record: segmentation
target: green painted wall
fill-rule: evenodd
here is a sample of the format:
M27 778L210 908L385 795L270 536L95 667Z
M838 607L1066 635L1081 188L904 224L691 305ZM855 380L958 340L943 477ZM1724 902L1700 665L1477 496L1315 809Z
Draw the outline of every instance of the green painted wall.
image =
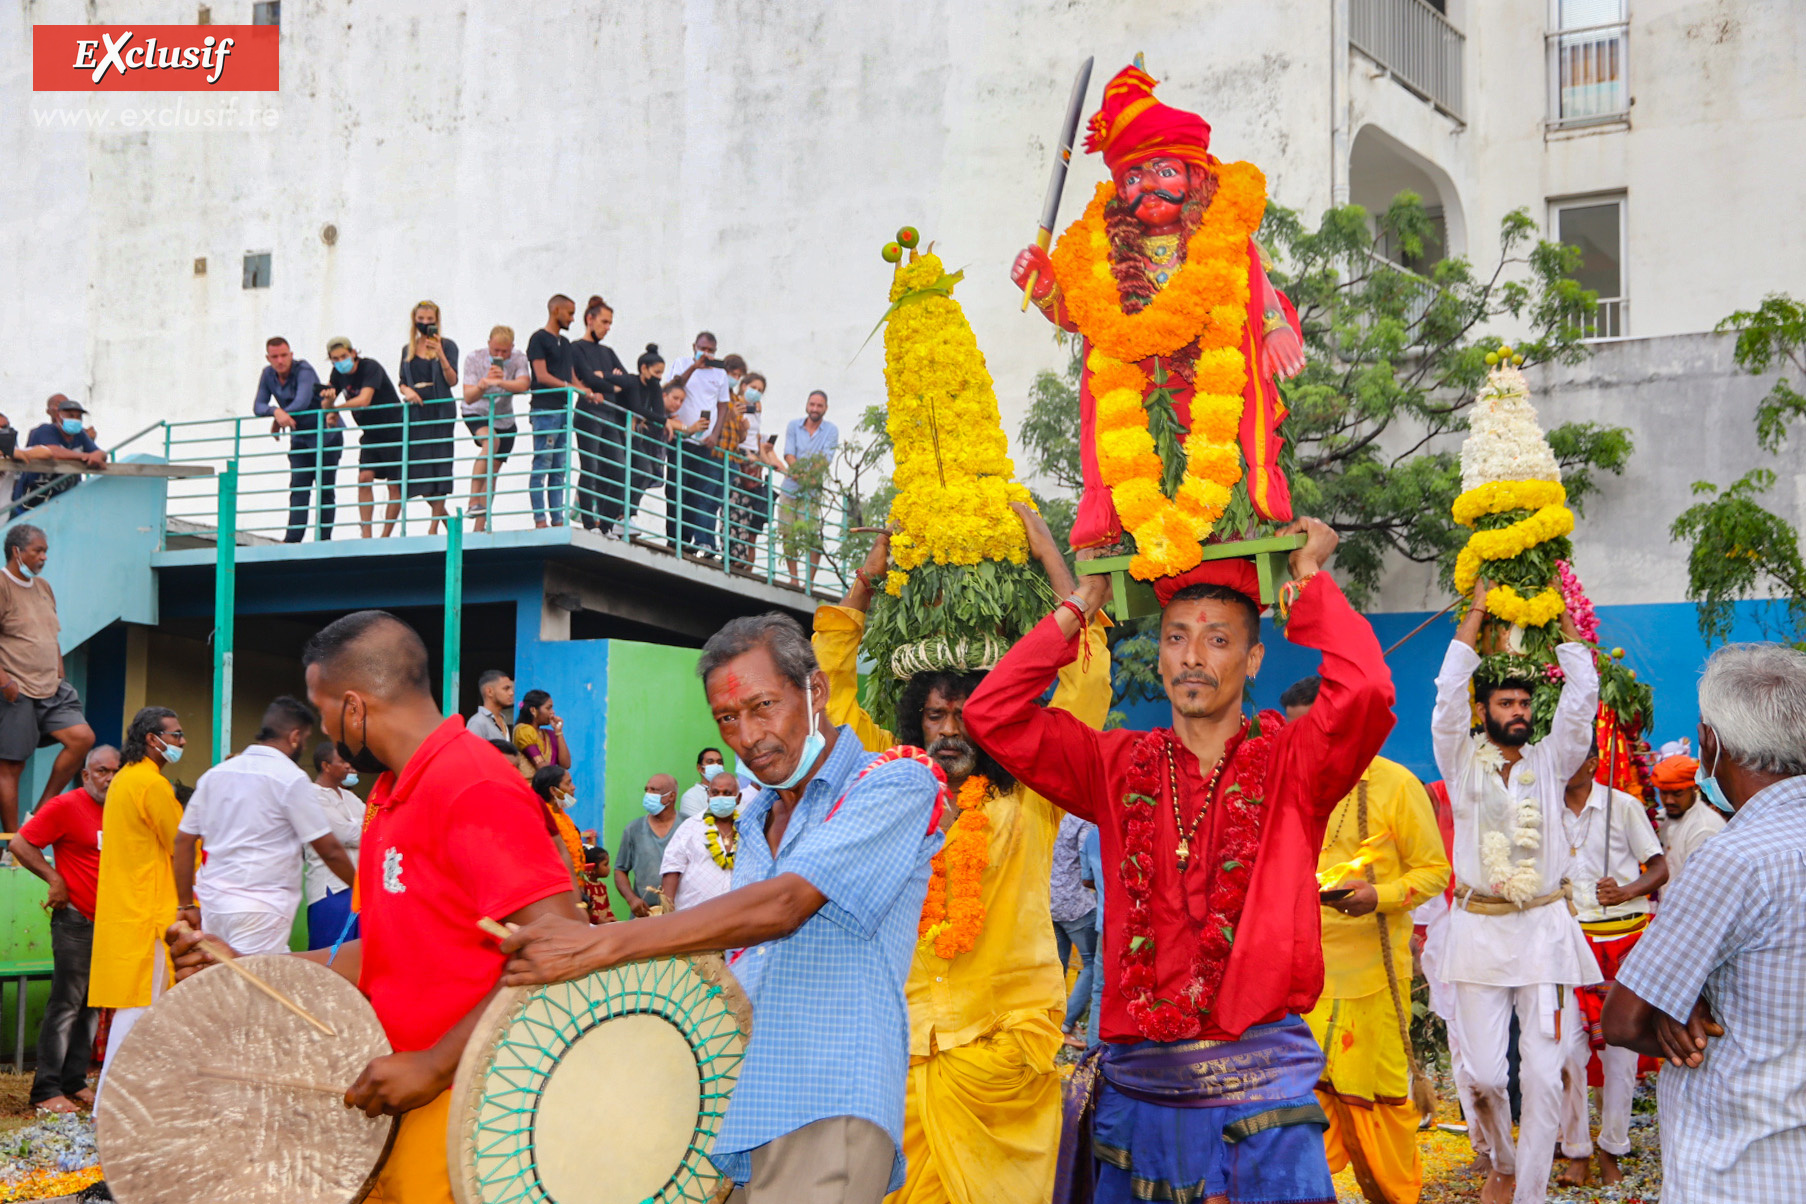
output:
M52 953L48 913L43 907L47 889L42 881L23 867L8 865L0 868L0 963L50 958ZM50 984L47 980L29 984L27 995L26 1058L31 1059L35 1054L38 1026L48 996ZM9 1064L13 1057L16 1032L16 990L9 980L6 985L4 1009L0 1009L0 1045L4 1050L3 1059Z
M616 640L609 647L604 817L603 833L612 861L624 825L644 813L640 803L647 777L660 771L676 777L680 794L696 781L695 755L702 747L722 744L695 672L698 650ZM629 915L624 902L615 896L616 916Z

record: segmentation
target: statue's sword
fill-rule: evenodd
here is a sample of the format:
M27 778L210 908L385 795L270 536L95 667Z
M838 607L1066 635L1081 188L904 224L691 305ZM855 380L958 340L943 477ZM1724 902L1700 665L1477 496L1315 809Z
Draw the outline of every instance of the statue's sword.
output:
M1036 243L1044 251L1050 246L1073 147L1080 121L1094 60L1089 56L1081 66L1074 81L1060 141L1043 207ZM1035 286L1038 272L1031 271L1024 284L1022 311L1027 309Z

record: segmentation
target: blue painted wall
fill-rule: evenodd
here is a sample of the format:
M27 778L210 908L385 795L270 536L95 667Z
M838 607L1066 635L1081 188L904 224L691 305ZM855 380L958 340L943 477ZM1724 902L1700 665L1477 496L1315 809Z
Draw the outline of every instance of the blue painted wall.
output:
M1655 723L1649 738L1653 746L1684 736L1697 738L1697 678L1710 651L1697 629L1695 608L1690 602L1598 607L1601 646L1625 648L1627 663L1655 687ZM1397 696L1397 724L1383 754L1403 764L1427 781L1440 777L1433 763L1428 727L1434 696L1434 679L1456 625L1451 615L1433 623L1388 658ZM1252 695L1257 707L1278 709L1278 696L1291 683L1318 670L1319 654L1288 643L1269 618L1262 623L1267 655ZM1749 602L1739 605L1733 639L1755 641L1773 638L1780 626L1765 627L1765 619L1780 616L1775 603ZM1429 617L1429 612L1368 615L1383 648L1388 647ZM1131 728L1149 728L1170 723L1170 709L1163 699L1158 703L1140 702L1121 707Z
M570 741L576 802L570 816L579 829L602 829L607 719L609 640L540 641L541 603L536 580L516 599L516 636L514 666L517 702L529 689L542 689L551 695L557 713L565 720L565 736Z

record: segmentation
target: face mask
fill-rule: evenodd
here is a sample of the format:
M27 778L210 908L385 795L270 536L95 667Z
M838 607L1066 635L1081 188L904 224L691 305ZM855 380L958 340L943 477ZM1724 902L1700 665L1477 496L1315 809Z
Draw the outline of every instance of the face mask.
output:
M702 768L701 780L705 785L722 772L724 767L721 763L705 763Z
M174 765L180 761L184 750L183 746L172 746L165 742L162 737L158 734L159 743L162 747L161 752L166 763Z
M667 805L663 796L656 793L648 792L643 795L642 805L649 815L656 815L662 812Z
M783 790L792 788L811 770L826 746L826 738L821 732L813 711L812 684L811 680L805 684L807 710L811 729L796 767L783 781L771 783L755 778L759 785L768 789Z
M342 787L348 787L355 786L359 779L357 774L354 772L346 775L342 783Z
M707 801L707 808L711 815L720 818L725 818L733 815L738 808L738 798L734 796L710 796Z
M355 365L355 360L350 358L333 361L333 367L334 371L343 374L349 374L353 369Z
M341 702L341 730L342 736L336 743L337 752L354 770L369 773L383 773L389 768L369 750L367 743L367 718L365 722L365 745L354 753L342 737L348 732L346 721L346 705Z
M38 576L22 559L17 562L18 575L21 579L28 582Z
M80 435L84 429L82 420L78 418L66 418L61 421L61 428L64 433L71 435Z
M415 323L418 333L425 335L431 335L435 333L435 323L427 321L418 321Z
M1734 814L1734 809L1716 779L1715 774L1707 775L1702 762L1695 772L1695 782L1704 798L1714 807L1727 815ZM1723 753L1720 749L1720 760ZM1717 764L1715 760L1714 772Z
M743 391L743 395L747 402L755 404L761 400L762 396L762 391L756 388L748 387Z

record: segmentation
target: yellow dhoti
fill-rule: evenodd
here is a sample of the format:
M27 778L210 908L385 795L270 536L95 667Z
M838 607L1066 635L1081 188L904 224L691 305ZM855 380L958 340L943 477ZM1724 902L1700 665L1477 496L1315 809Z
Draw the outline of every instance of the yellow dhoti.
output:
M366 1204L452 1204L453 1198L449 1175L448 1138L450 1091L446 1092L421 1108L401 1114L395 1139L371 1192L366 1198Z
M1410 1075L1396 1012L1388 988L1354 999L1322 999L1306 1018L1327 1059L1316 1094L1331 1122L1325 1136L1326 1153L1332 1173L1351 1165L1365 1198L1372 1204L1416 1204L1422 1191L1422 1164L1416 1136L1421 1115L1410 1099Z
M910 1061L903 1143L908 1168L906 1183L888 1198L887 1204L1004 1204L1009 1201L1034 1201L1050 1199L1055 1175L1061 1122L1062 1081L1053 1063L1063 1038L1057 1023L1047 1015L1011 1016L1009 1023L972 1042Z

